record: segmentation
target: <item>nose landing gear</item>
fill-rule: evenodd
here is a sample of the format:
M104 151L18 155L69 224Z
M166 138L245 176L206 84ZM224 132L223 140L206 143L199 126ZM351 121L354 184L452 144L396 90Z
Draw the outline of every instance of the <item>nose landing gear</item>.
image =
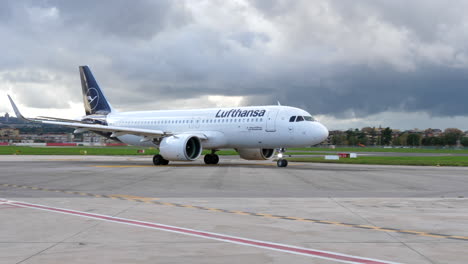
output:
M204 156L204 160L205 164L209 164L214 165L218 164L219 160L219 157L216 153L215 155L216 150L212 150L212 152L211 154L207 154Z
M285 148L280 148L279 150L278 148L278 153L277 157L278 155L277 166L280 167L287 167L288 163L289 162L285 159L283 159L283 153L285 152Z

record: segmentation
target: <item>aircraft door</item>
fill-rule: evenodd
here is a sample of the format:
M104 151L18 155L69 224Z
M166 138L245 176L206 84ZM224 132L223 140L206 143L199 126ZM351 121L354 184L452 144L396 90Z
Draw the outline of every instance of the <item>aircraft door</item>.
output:
M278 109L273 109L269 111L268 112L266 127L266 131L269 132L275 132L276 130L276 120L278 112Z

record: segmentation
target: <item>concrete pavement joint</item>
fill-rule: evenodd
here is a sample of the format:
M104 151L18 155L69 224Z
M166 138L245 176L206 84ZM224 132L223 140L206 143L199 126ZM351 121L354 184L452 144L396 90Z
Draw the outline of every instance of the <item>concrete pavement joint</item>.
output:
M257 217L270 218L294 221L333 225L372 230L386 232L392 232L411 235L438 238L443 238L455 240L468 241L468 236L462 236L442 234L433 233L401 229L389 228L358 224L347 223L314 219L277 215L250 212L235 210L229 210L217 208L213 208L183 204L157 201L153 201L160 198L154 198L142 197L127 195L103 195L81 192L44 188L22 185L10 184L2 183L0 186L35 190L39 191L58 192L69 194L99 198L104 198L124 200L143 203L176 207L197 209L201 210L224 213L228 213L240 215L256 216Z

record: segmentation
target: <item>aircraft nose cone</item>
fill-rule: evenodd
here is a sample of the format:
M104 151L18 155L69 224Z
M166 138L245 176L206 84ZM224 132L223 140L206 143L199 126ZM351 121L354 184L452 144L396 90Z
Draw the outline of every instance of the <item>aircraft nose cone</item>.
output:
M310 142L312 146L313 145L319 144L327 139L329 135L329 131L328 130L325 126L318 122L313 122L312 125L313 137L309 139L312 141Z
M329 134L328 131L328 130L324 125L320 124L320 125L322 129L321 128L322 137L322 141L326 140L327 139Z
M319 142L321 142L325 141L328 137L329 136L329 132L328 130L323 124L319 123L318 124L318 130L317 128L318 132L319 136L318 136L321 141Z

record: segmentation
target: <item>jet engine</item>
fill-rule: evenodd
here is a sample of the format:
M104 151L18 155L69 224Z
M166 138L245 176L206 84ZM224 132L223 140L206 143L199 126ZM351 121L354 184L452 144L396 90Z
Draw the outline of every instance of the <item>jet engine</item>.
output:
M274 149L260 149L248 148L245 148L241 149L236 149L236 150L239 154L240 157L247 160L266 160L272 158L274 154Z
M181 134L163 138L161 142L159 147L160 153L166 160L187 161L195 160L201 155L202 149L200 140L198 137L188 134Z

